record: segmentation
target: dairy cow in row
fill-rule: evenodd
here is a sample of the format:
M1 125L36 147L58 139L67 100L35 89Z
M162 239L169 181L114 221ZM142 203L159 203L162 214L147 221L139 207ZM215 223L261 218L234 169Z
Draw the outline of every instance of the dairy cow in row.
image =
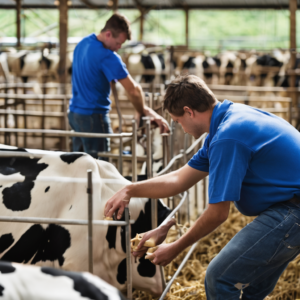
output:
M88 273L71 272L47 267L28 266L4 261L0 261L0 299L7 300L55 300L59 299L86 300L125 300L126 298L116 289L98 277Z
M15 52L8 52L6 55L9 72L15 76L22 78L23 82L27 82L31 78L39 78L42 76L47 76L49 81L58 81L59 79L58 69L59 65L59 53L50 53L47 51L42 51L34 52L26 50ZM66 57L66 64L68 75L71 75L72 67L73 54L71 51Z
M71 219L87 219L87 170L92 170L93 178L93 219L100 220L104 218L104 207L107 201L117 190L131 183L120 175L113 165L103 161L97 160L84 153L69 153L21 149L0 145L0 152L13 151L36 154L41 154L42 158L32 157L0 157L0 195L1 199L0 208L0 216L13 216ZM8 261L62 268L66 270L79 271L88 271L88 255L87 232L87 226L49 224L51 225L11 223L1 223L0 232L0 259ZM94 236L93 250L94 258L94 274L121 290L126 289L126 272L125 231L123 227L100 226L94 226L93 232ZM143 257L136 261L132 261L133 287L139 289L146 290L159 295L162 291L162 279L160 269ZM131 236L151 229L150 199L136 198L130 202L129 208L131 217L135 222L131 228ZM159 201L159 223L169 214L169 210Z

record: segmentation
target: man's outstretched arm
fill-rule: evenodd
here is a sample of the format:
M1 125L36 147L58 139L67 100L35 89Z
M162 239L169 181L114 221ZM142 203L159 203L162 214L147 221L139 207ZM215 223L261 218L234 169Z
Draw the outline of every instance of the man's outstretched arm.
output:
M118 80L123 86L127 93L130 101L133 105L139 115L142 116L142 115L149 116L151 120L157 124L160 128L160 132L163 133L167 133L170 131L169 127L168 122L153 110L147 106L145 104L144 95L142 89L140 85L134 81L130 75L129 74L126 78Z
M125 187L119 191L112 197L108 201L106 204L104 214L107 217L111 217L117 211L117 219L120 219L126 206L127 206L129 202L132 197L154 198L163 198L173 196L185 191L202 179L206 177L209 173L197 170L187 165L186 165L180 169L165 175L150 179L145 181L134 183Z

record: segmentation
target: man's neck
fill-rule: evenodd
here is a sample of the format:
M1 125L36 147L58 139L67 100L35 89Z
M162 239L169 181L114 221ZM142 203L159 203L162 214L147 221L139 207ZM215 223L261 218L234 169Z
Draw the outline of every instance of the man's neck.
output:
M97 40L101 42L102 42L103 46L106 48L107 48L105 44L105 38L101 32L100 34L96 35Z

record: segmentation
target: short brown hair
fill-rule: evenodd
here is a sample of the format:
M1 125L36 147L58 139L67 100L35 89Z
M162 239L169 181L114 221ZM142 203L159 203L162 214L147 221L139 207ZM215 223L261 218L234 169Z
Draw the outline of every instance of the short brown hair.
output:
M102 32L108 31L108 30L112 32L113 37L115 38L119 36L119 34L123 32L127 34L127 39L130 40L131 40L131 32L130 23L128 19L123 15L119 13L114 13L107 21L104 27L101 31Z
M163 105L163 109L176 116L182 116L184 113L183 107L187 106L190 108L199 112L204 112L211 108L217 100L213 93L208 87L204 81L198 77L194 75L183 75L176 78L167 86L166 93L164 97Z

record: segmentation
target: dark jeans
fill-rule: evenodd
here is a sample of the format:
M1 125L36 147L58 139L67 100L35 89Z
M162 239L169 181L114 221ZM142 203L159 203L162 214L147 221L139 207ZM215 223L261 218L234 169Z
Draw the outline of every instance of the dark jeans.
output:
M111 122L108 114L98 114L86 115L78 114L73 112L69 112L68 115L69 123L72 129L77 132L100 133L113 133L111 126ZM73 145L73 151L76 152L81 151L81 149L95 158L98 158L98 152L105 152L110 151L110 138L88 138L72 137Z
M238 233L231 240L211 262L207 269L205 282L206 294L208 300L224 300L239 299L241 289L243 289L243 295L242 299L253 300L260 300L265 298L274 288L280 276L287 266L300 252L300 202L294 203L287 201L272 206L261 214L252 222L245 227Z

